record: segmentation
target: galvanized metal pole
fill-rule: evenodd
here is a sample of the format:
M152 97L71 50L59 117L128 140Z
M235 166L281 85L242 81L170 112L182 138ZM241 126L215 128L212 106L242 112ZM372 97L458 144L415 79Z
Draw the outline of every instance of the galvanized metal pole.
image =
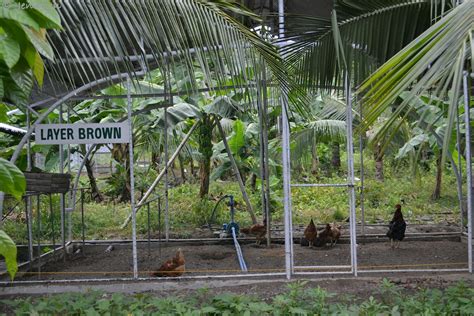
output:
M284 214L285 246L285 270L287 279L291 279L293 272L294 253L293 252L293 240L291 200L291 190L290 186L291 182L290 155L290 131L288 121L288 116L287 112L288 108L288 99L286 94L282 93L281 101L282 111L281 120L282 118L282 154L283 174ZM278 0L279 30L279 38L283 40L285 31L284 24L285 23L284 16L284 0Z
M365 171L364 168L364 159L363 155L364 151L364 138L362 132L359 135L359 142L360 164L360 199L361 221L361 234L365 236L365 219L364 190ZM362 123L363 119L362 106L362 102L359 102L359 112L360 122Z
M74 203L71 199L72 195L70 188L69 187L67 203L68 203L66 210L67 220L67 239L68 241L72 241L72 212L74 209ZM69 143L67 146L67 170L68 174L71 174L71 146ZM67 110L67 122L69 125L70 121L70 108L68 105Z
M52 236L53 252L53 257L55 257L56 246L55 235L54 219L53 204L52 197L51 193L48 194L49 198L49 209L50 213L51 229Z
M63 261L65 261L67 256L66 244L66 240L65 213L65 194L63 193L61 194L60 195L60 206L61 226L60 224L61 232L61 242L64 256L63 257ZM59 146L59 161L60 159L59 173L63 174L64 172L64 147L61 143ZM59 109L59 124L63 123L63 106L62 103Z
M133 134L132 113L131 86L131 82L130 77L127 77L126 85L127 93L127 116L130 130L129 135L129 161L130 183L130 197L132 221L132 249L133 271L133 275L134 279L138 279L138 260L137 247L136 224L135 192L134 175L134 164L133 141Z
M287 279L291 279L291 275L293 274L293 264L294 260L293 243L292 215L291 202L291 191L290 185L291 181L290 158L290 143L289 145L290 134L287 111L287 101L286 96L282 96L282 152L283 176L283 190L284 198L283 202L284 206L284 219L285 241L285 263Z
M26 208L28 241L29 258L30 262L30 268L32 268L32 262L34 257L33 244L33 232L32 234L33 227L32 204L31 196L27 195L26 198ZM31 156L31 146L30 137L27 140L27 171L31 171L32 167ZM28 108L26 113L27 119L27 128L30 129L31 127L31 122L30 111Z
M37 241L37 246L38 266L38 277L41 278L41 214L40 210L41 208L40 204L41 202L40 195L38 192L37 199L37 235L36 233Z
M356 232L356 212L355 203L356 201L354 179L354 161L353 134L352 125L353 121L352 108L352 95L349 75L346 71L345 78L347 113L346 117L347 139L347 150L348 174L347 178L349 186L349 197L350 219L350 235L351 253L352 271L355 277L357 275L357 255Z
M468 236L468 264L469 272L473 274L472 242L473 235L472 228L472 222L473 218L472 213L473 209L472 200L472 168L471 145L471 138L470 117L470 113L468 83L468 72L465 71L463 75L464 106L465 114L465 127L466 149L466 161L467 165L466 169L467 181L467 194Z
M84 190L85 189L81 188L81 198L80 196L81 204L81 227L82 245L82 253L84 256L85 252L85 230L84 211Z
M456 149L458 153L458 168L459 178L462 179L462 167L461 142L460 122L459 115L459 106L456 106L456 138L457 142L456 145ZM460 232L463 233L464 231L464 213L463 200L462 185L462 181L461 181L457 178L456 182L457 184L458 199L459 203L460 213Z
M263 101L263 112L262 110L264 127L263 132L263 139L264 161L265 189L265 196L266 202L265 207L266 221L267 247L270 247L271 243L271 223L270 200L270 181L269 164L268 141L268 104L267 95L266 74L266 70L263 66L263 78L262 83L263 91L262 95Z
M169 160L168 149L168 117L167 106L164 109L164 165L165 170L164 179L164 189L165 211L165 239L167 243L169 240L169 228L170 224L169 221L169 209L168 180L169 182L168 175L168 164ZM164 80L165 100L166 104L169 100L170 88L170 79L167 66L164 75Z

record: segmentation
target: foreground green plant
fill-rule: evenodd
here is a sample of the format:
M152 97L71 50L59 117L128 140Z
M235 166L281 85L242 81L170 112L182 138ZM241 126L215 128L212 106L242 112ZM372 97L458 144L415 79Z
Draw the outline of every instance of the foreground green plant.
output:
M311 289L307 287L307 282L297 282L289 284L286 291L276 296L272 301L266 302L255 296L225 293L212 296L208 289L198 291L193 295L182 297L170 297L160 298L147 294L126 295L118 294L106 294L94 291L85 293L63 294L32 299L5 300L1 302L9 307L8 311L18 315L28 314L99 315L149 315L158 313L164 315L416 315L472 315L474 311L474 289L460 283L443 291L436 289L419 290L415 293L404 293L395 285L388 280L384 280L379 290L367 299L359 301L330 293L319 287Z

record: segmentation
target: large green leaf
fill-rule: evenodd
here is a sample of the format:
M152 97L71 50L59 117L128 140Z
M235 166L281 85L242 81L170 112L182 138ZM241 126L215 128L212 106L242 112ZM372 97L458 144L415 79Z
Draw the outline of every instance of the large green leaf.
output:
M234 124L233 133L232 137L229 139L228 143L231 150L234 155L236 155L241 148L245 145L245 128L244 123L240 120L236 120Z
M5 193L10 194L16 198L16 199L20 200L26 188L26 182L25 178L23 174L15 165L4 159L0 157L0 191Z
M49 22L48 25L42 25L40 26L46 27L46 26L50 27L61 28L61 23L59 15L55 7L59 7L59 5L53 5L51 1L49 0L33 0L35 1L30 1L30 5L33 10L37 12Z
M54 53L52 48L46 39L45 34L41 33L43 32L33 30L27 27L23 27L23 29L31 43L32 43L39 53L45 57L52 60L54 57Z
M0 254L5 258L5 262L7 266L7 270L10 275L10 278L13 280L18 269L18 265L16 259L16 252L17 254L16 246L12 239L2 230L0 230Z
M18 61L20 57L21 52L19 43L12 38L6 35L0 35L0 59L3 59L5 63L9 68L13 68Z
M15 276L18 270L17 259L17 248L15 244L11 238L2 230L0 230L0 255L4 257L5 259L7 270L12 280Z

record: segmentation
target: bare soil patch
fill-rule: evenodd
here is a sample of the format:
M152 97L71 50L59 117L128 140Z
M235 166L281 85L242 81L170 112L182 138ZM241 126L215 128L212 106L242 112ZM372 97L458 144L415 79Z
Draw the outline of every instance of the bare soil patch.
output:
M361 270L467 268L467 247L465 243L448 240L438 240L436 241L407 241L401 243L400 249L390 249L388 242L358 244L358 265ZM243 274L240 270L235 249L233 244L172 242L159 244L152 243L149 251L146 243L140 243L138 249L139 277L149 277L151 272L158 268L166 260L173 257L178 248L182 249L185 256L187 276ZM65 261L59 258L55 261L51 261L42 265L40 274L36 271L19 275L18 280L52 280L132 277L132 253L130 244L115 244L112 251L106 252L108 244L102 245L88 245L79 253L72 255ZM296 271L347 271L350 269L338 267L350 265L350 244L338 244L334 247L310 248L294 244L295 266L312 266L312 268L301 268ZM265 273L284 272L285 264L284 245L274 244L269 248L248 243L241 245L244 257L250 273Z

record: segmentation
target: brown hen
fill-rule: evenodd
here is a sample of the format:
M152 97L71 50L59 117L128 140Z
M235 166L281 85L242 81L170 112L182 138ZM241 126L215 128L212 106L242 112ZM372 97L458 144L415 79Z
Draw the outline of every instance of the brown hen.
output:
M179 248L174 258L168 260L162 264L160 268L156 272L152 273L153 276L164 277L174 277L181 276L185 271L185 260L184 255L181 249Z
M330 232L331 238L331 246L335 246L341 235L341 231L340 231L342 226L334 223L332 223L331 226L331 234Z
M304 235L306 239L309 243L309 247L312 248L315 241L317 237L317 229L313 221L313 219L312 218L309 224L306 228L304 232Z
M263 224L255 224L253 225L245 228L241 228L240 231L241 232L248 235L252 235L256 236L256 244L259 245L260 245L262 239L264 239L266 232L266 226Z

